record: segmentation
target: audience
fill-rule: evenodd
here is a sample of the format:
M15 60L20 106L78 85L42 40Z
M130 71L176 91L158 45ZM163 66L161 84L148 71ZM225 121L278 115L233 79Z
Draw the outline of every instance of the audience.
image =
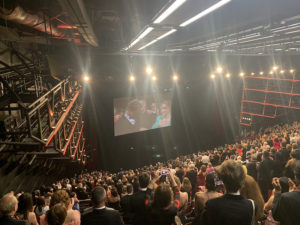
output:
M104 171L85 172L70 179L63 179L48 187L44 185L39 190L35 190L32 195L28 193L19 194L15 197L12 193L4 195L0 201L0 224L40 225L121 224L135 225L186 224L199 224L203 225L218 224L240 224L284 224L298 224L300 220L298 212L300 208L299 204L300 182L300 152L299 148L300 136L300 124L296 122L292 124L277 125L260 130L255 137L255 132L244 132L243 137L237 143L185 156L181 156L175 159L133 170L122 170L118 173L111 173ZM95 207L89 209L91 201ZM80 212L82 216L82 221L80 221Z

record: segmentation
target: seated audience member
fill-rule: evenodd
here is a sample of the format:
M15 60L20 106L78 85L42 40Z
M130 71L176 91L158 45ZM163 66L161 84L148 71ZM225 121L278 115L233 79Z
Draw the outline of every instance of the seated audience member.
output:
M292 189L290 192L282 193L282 188L280 184L280 182L278 178L273 178L273 185L276 191L274 196L272 213L275 220L280 222L280 225L294 225L299 224L300 220L300 185L300 162L298 159L295 163L294 171L296 184Z
M221 197L216 198L208 200L203 214L202 223L200 224L211 225L250 225L255 216L256 208L254 202L247 199L240 195L239 189L241 188L245 179L245 175L243 167L238 163L232 160L227 160L221 164L221 165L217 170L217 175L223 182L226 190L226 194Z
M170 185L163 183L158 186L155 190L153 200L149 209L150 219L150 224L155 225L170 225L175 224L175 217L177 214L177 212L180 207L180 195L178 187L174 179L174 175L170 172L168 175L169 182L170 180Z
M257 205L256 216L256 222L263 219L264 215L264 200L261 193L260 189L257 183L254 179L254 178L248 175L246 175L245 181L240 191L241 195L246 198L254 200Z
M45 220L47 225L61 225L65 224L65 220L67 216L67 210L64 204L60 203L58 203L49 209L46 214Z
M27 221L21 220L16 220L14 217L15 213L17 212L18 206L18 201L16 197L11 193L4 195L0 200L0 224L3 225L28 225Z
M106 192L104 188L99 186L95 188L92 192L92 201L94 205L93 209L82 216L82 225L120 225L124 224L118 211L111 208L105 207L105 204Z
M18 209L16 213L16 218L21 220L25 220L31 225L38 225L38 224L35 213L33 211L33 204L32 195L29 193L24 193L18 198L19 202L18 205Z
M131 204L131 209L134 215L133 223L131 224L136 225L148 224L148 216L146 206L146 201L148 201L147 196L149 193L149 191L151 195L151 191L146 189L148 186L150 182L150 178L149 174L144 172L140 174L138 178L139 182L139 191L133 194Z
M196 216L200 214L204 208L207 201L214 198L221 197L219 196L223 195L217 192L216 193L215 174L216 173L210 173L206 176L205 185L206 190L201 192L197 192L195 196L195 212Z

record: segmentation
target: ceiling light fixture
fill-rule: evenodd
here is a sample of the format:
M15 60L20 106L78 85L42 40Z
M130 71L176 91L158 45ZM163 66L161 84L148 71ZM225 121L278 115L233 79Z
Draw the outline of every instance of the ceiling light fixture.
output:
M180 27L184 27L192 23L201 18L214 11L223 6L231 1L232 0L222 0L217 3L213 5L205 10L201 12L195 16L189 19L181 24L180 23Z
M155 24L159 24L160 23L170 15L186 1L187 0L177 0L167 8L160 16L155 19L153 23Z
M145 45L138 49L139 50L141 50L149 46L162 39L177 31L176 29L172 29L169 31L157 38Z
M142 39L151 32L154 28L153 27L149 27L137 37L127 48L124 49L127 50L131 48L135 45Z

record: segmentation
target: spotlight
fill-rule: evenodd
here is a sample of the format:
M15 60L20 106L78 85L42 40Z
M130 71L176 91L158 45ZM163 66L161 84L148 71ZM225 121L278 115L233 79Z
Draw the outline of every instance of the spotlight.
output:
M283 74L286 72L283 70L281 70L280 73Z
M273 75L275 73L272 71L270 71L270 74Z
M244 77L245 73L243 72L241 72L240 75L240 77Z
M177 81L179 79L178 75L173 75L172 79L174 80L172 81Z
M256 74L253 72L250 74L253 76Z
M223 68L219 66L219 68L218 66L216 70L217 72L218 73L222 73L223 72Z
M276 66L273 66L272 70L273 68L273 71L276 71L278 68L278 66L274 65Z
M150 75L151 73L152 75L153 69L151 67L147 67L146 69L146 73Z
M258 74L263 75L265 73L262 71Z
M154 81L158 80L157 79L157 77L156 76L152 76L151 80L152 79Z
M226 78L230 78L231 74L229 73L227 73L226 76Z
M86 82L90 81L89 80L89 76L86 74L83 75L83 80Z
M210 78L211 76L211 79L215 79L215 74L211 74Z
M296 71L294 69L289 69L291 70L288 72L293 73Z
M130 75L129 80L132 82L134 82L136 79L134 75Z

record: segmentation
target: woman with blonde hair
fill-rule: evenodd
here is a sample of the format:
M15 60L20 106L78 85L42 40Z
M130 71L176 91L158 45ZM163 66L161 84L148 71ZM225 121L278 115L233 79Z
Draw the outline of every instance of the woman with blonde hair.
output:
M254 200L257 205L256 220L256 224L264 215L264 205L265 203L260 189L257 182L254 179L254 178L248 175L246 175L246 177L241 189L240 190L241 195L246 198Z

